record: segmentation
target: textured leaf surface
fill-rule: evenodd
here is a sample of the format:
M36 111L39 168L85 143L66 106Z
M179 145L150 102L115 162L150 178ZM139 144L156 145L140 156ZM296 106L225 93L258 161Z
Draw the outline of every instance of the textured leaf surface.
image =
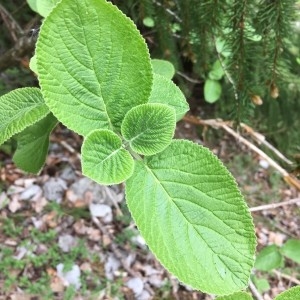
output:
M255 237L253 224L249 212L232 176L217 158L207 149L188 141L175 140L162 152L154 156L146 157L145 162L136 161L134 173L126 183L126 192L127 204L136 223L151 250L165 267L182 281L196 289L210 293L222 295L235 292L247 286L250 273L253 263L255 247Z
M82 135L86 135L94 129L120 127L123 116L133 107L147 102L150 94L152 83L152 70L148 50L142 37L131 20L110 3L103 0L64 0L57 5L45 20L40 32L36 50L39 79L45 100L50 109L57 118L68 127Z
M259 270L265 271L269 271L273 269L275 269L283 265L283 259L282 255L279 251L278 247L275 245L271 245L262 249L260 253L258 255L255 262L255 268Z
M205 81L204 88L204 95L206 102L211 103L213 103L217 101L220 97L222 93L222 87L219 81L214 80L210 79L208 79Z
M249 294L245 292L239 292L229 295L225 296L217 297L217 300L253 300L253 297Z
M283 255L291 259L299 264L300 264L300 240L293 239L289 239L283 246L281 250L282 250Z
M157 59L152 59L151 61L153 69L153 72L162 76L166 78L167 79L172 79L175 74L175 69L172 63L169 62L169 61Z
M82 147L82 166L83 174L101 184L107 184L107 185L120 183L124 181L132 175L134 164L133 158L128 151L123 148L120 137L110 130L95 130L88 135L85 140Z
M296 286L296 287L291 288L288 290L278 295L274 300L296 300L300 299L300 286Z
M153 103L151 104L144 104L131 109L126 115L123 121L121 129L122 135L129 143L131 149L137 153L144 155L152 155L162 151L164 149L170 144L174 134L176 122L174 109L166 105Z
M14 135L20 132L29 126L35 123L44 117L49 113L49 109L44 102L43 96L38 88L21 88L10 92L0 97L0 145L10 138Z
M160 103L168 105L174 108L176 112L176 120L179 121L185 114L189 109L188 104L183 94L179 88L170 80L160 75L154 74L152 90L149 99L149 103Z
M18 167L27 172L36 174L39 173L45 162L48 151L49 143L49 136L51 132L58 122L56 118L50 113L47 116L36 123L28 127L23 131L17 135L17 140L18 144L17 149L13 157L13 160Z

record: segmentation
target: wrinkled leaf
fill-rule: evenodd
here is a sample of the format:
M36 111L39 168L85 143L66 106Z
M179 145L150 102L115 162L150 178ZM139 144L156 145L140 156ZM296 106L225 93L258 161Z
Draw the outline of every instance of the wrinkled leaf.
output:
M296 286L296 287L291 288L284 292L278 295L274 300L295 300L300 299L300 286Z
M188 141L180 140L175 140L162 152L154 156L145 158L144 162L136 161L133 175L126 181L126 195L127 203L133 218L151 250L165 267L172 273L178 277L180 281L202 291L219 295L233 293L246 287L253 264L255 245L255 236L251 216L233 178L224 166L208 149Z
M184 95L178 87L170 80L160 75L154 74L152 91L151 92L149 100L149 103L160 103L168 105L174 108L176 112L176 120L179 121L185 114L189 109L189 107Z
M145 42L133 22L112 4L103 0L64 0L57 5L43 23L40 32L36 50L39 79L45 101L55 116L69 128L84 136L93 130L101 128L112 129L119 128L126 113L133 107L147 102L152 86L152 70L148 50Z
M82 170L84 175L101 184L111 185L120 183L130 177L133 171L134 163L133 159L129 152L123 148L121 138L110 130L94 130L86 137L82 146Z
M10 138L14 135L20 132L29 126L35 123L44 117L49 113L49 109L44 102L43 96L38 88L21 88L10 92L0 97L0 145Z
M129 143L131 149L137 153L144 155L153 155L163 150L170 144L174 134L176 122L174 109L166 105L154 103L149 104L144 104L131 109L126 115L123 121L121 129L122 135Z

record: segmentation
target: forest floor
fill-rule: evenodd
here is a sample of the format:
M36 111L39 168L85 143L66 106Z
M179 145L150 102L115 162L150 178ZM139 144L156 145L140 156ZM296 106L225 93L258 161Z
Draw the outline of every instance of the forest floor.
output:
M12 163L11 156L0 152L1 169L0 174L0 299L22 300L37 299L137 299L141 300L154 299L215 299L211 296L202 294L182 285L164 269L149 251L131 218L125 203L123 185L107 187L101 186L82 176L79 156L81 141L80 137L59 126L51 136L51 145L46 164L39 177L25 174ZM204 135L204 139L198 137L197 128L187 123L180 122L177 132L177 137L190 139L209 147L224 163L234 175L249 206L254 207L270 203L277 203L300 196L299 191L287 185L278 173L263 160L229 135L221 133L219 139L212 138L214 129L208 129ZM257 252L268 245L275 244L280 248L289 238L300 239L300 205L294 204L277 208L261 210L253 213L258 241ZM300 282L300 265L286 258L279 268L266 272L255 270L252 279L260 296L264 299L271 299L282 291Z

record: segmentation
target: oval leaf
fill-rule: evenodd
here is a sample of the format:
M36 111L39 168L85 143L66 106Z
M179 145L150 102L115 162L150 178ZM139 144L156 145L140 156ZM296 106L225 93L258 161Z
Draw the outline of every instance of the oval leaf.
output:
M189 106L183 94L179 88L170 80L158 74L154 74L153 81L153 85L148 103L158 103L165 104L174 108L176 113L176 120L179 121L185 114L189 110Z
M13 157L13 160L17 166L26 172L38 174L42 168L45 162L48 151L49 143L49 137L51 132L58 122L56 118L50 113L46 117L34 124L28 127L23 131L16 136L17 142L17 149Z
M145 163L136 160L135 169L133 175L126 183L126 192L127 204L138 227L150 248L164 266L184 283L205 292L222 295L232 293L247 287L251 268L252 268L255 249L255 237L254 228L250 214L233 178L219 160L207 149L188 141L178 140L172 142L169 147L157 155L145 158Z
M175 74L175 69L172 63L168 61L159 59L152 59L151 61L154 73L162 76L166 78L167 79L172 79Z
M300 264L300 240L292 239L290 239L282 246L281 251L282 249L282 254L292 260Z
M123 148L121 140L116 134L109 130L95 130L86 137L82 146L82 166L83 174L99 183L108 185L121 183L132 175L134 164L133 158L128 151Z
M211 103L213 103L217 101L220 97L222 93L222 87L219 81L214 80L210 79L206 79L205 81L204 88L204 95L206 102Z
M162 151L170 144L174 134L176 124L175 113L174 109L166 105L152 103L154 104L146 104L135 107L128 112L125 117L122 124L121 131L124 138L128 141L131 148L137 153L144 155L152 155Z
M94 129L102 128L110 129L119 128L125 115L132 107L147 102L152 87L152 70L147 46L133 22L112 4L103 0L64 0L57 5L43 23L39 36L36 52L37 56L37 65L40 83L45 100L50 109L57 118L69 128L84 136Z
M259 270L265 271L269 271L273 269L275 269L283 265L283 258L277 246L275 245L271 245L262 249L260 253L258 255L255 262L255 268Z
M50 112L44 101L41 91L37 88L21 88L10 92L0 97L0 145L10 138L14 135L20 132L29 126L35 123L44 117Z
M300 299L300 286L296 286L296 287L291 288L288 290L278 295L274 300L295 300Z

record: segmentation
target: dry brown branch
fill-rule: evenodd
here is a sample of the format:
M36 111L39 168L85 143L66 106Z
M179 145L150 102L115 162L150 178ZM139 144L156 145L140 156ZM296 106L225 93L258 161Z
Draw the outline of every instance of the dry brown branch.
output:
M255 286L252 282L251 280L249 283L249 287L251 291L251 292L256 299L259 300L264 300L264 299Z
M284 180L290 185L296 188L300 191L300 182L294 177L290 174L276 162L264 152L256 146L243 137L229 126L233 122L225 122L222 120L217 119L203 120L197 118L192 116L185 116L183 120L192 124L204 126L210 126L214 128L221 128L237 139L237 140L245 145L265 160L282 175Z
M265 210L273 209L284 206L295 204L299 203L300 205L300 198L295 198L290 200L278 203L269 204L267 205L263 205L255 207L251 207L250 210L252 212L260 211Z
M271 271L277 276L280 278L284 278L297 285L300 285L300 281L297 279L291 276L280 272L276 270Z

